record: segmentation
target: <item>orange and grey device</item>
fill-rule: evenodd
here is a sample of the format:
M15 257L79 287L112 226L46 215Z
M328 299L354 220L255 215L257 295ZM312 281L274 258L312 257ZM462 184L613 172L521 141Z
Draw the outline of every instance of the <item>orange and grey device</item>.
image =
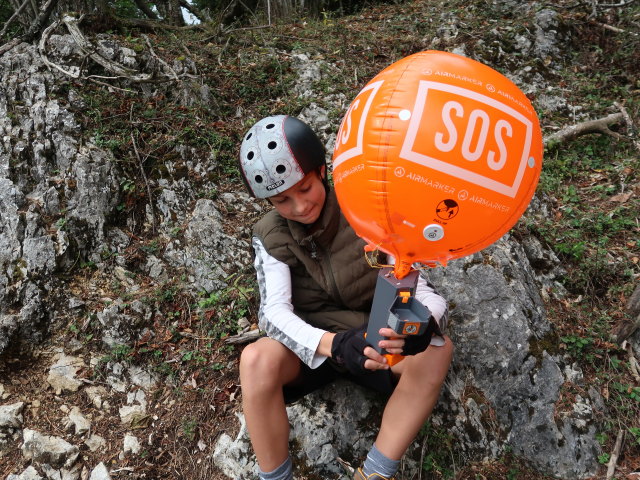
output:
M412 271L402 279L398 279L394 276L392 267L384 267L379 273L377 280L366 336L367 342L378 352L386 356L390 366L405 358L400 355L391 355L378 346L379 341L385 338L378 333L381 328L388 327L401 335L420 335L425 333L431 316L430 310L416 299L414 295L419 274L417 270Z

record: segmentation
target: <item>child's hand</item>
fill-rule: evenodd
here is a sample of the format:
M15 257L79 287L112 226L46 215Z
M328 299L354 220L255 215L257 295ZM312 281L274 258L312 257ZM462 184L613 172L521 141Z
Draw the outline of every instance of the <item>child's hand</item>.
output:
M401 354L404 347L404 336L397 334L393 329L387 328L381 328L378 333L384 337L389 337L379 341L378 346L385 349L389 354ZM368 358L364 363L364 367L369 370L376 370L389 369L390 367L386 358L371 347L366 347L364 350L364 355Z
M388 353L393 354L401 354L404 348L406 336L396 333L393 329L389 328L381 328L378 333L385 338L378 342L378 346L385 349Z

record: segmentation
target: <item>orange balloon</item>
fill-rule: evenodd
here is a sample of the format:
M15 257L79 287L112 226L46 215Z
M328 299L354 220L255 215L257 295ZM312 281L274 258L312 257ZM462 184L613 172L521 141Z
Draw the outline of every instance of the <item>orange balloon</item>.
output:
M465 57L445 52L425 51L406 57L384 69L361 90L348 108L338 132L333 158L333 177L338 200L346 217L358 235L369 243L369 248L378 248L396 258L395 276L400 279L409 272L413 263L420 262L432 265L471 254L495 242L515 224L527 207L535 191L542 165L542 138L538 118L530 102L514 83L490 67Z

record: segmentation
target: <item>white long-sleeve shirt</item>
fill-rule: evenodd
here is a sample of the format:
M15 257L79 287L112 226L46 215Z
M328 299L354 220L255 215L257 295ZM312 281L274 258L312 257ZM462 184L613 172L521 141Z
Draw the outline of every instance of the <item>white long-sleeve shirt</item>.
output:
M317 352L321 337L327 331L311 325L294 313L294 308L292 304L292 293L291 278L289 267L269 254L259 239L255 236L252 241L255 252L254 265L256 269L261 301L259 312L259 326L268 336L277 340L292 351L306 364L313 369L321 365L327 357ZM429 309L442 330L446 327L447 317L447 304L443 297L436 293L425 277L421 273L416 287L415 298ZM442 345L444 341L443 337L433 336L431 345Z

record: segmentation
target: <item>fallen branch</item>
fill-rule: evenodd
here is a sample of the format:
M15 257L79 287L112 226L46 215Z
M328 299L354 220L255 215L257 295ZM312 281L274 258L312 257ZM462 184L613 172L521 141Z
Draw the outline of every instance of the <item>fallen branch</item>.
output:
M626 30L594 20L591 20L591 23L604 29L616 33L624 33L627 31Z
M258 339L262 334L259 329L255 329L236 335L230 336L225 339L225 343L230 344L234 344L236 345L249 343Z
M142 34L142 38L143 37L151 55L158 60L159 63L169 72L170 72L175 81L179 81L178 76L171 66L165 61L158 56L155 52L147 35Z
M615 113L599 119L584 122L579 124L564 128L559 131L544 138L544 144L548 147L552 147L558 144L572 140L579 136L594 133L599 133L609 135L621 140L629 141L629 137L620 134L609 129L610 126L620 123L624 118L623 113Z
M627 6L633 3L634 3L635 0L628 0L624 1L624 0L616 4L599 4L598 7L601 8L619 8Z
M125 67L98 54L94 45L86 39L78 25L83 18L78 19L70 15L65 15L62 20L66 26L70 34L76 43L85 54L108 71L120 77L123 77L135 82L145 82L151 80L153 76L152 74L142 74L132 69Z
M606 480L610 480L613 478L622 446L624 435L624 429L619 429L616 440L613 452L611 454L609 462L606 476Z

